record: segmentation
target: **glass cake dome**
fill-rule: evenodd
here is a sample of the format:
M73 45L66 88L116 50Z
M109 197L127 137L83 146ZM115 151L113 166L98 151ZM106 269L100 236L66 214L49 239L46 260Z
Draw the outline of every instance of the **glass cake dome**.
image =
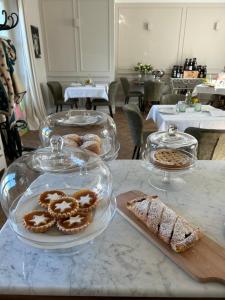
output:
M149 135L146 140L142 153L142 158L143 158L145 167L146 167L154 173L150 180L150 184L154 187L161 190L167 190L172 188L172 183L178 183L177 187L181 186L182 181L181 178L176 178L177 174L178 176L182 173L186 173L194 167L197 157L197 153L198 141L192 136L183 132L178 132L176 126L170 125L168 131L161 131L155 132ZM175 190L176 188L175 184L174 186Z
M40 138L43 146L45 147L50 145L50 139L52 135L59 135L63 137L65 144L71 147L79 147L82 149L87 149L92 151L101 157L102 160L107 161L116 159L120 146L117 137L117 132L115 123L113 119L105 113L99 111L89 110L70 110L53 114L47 117L42 123L40 127Z
M116 206L115 199L112 194L112 180L111 173L107 165L95 154L87 150L82 150L76 147L72 148L63 146L63 138L59 136L52 136L50 140L50 147L42 148L24 155L11 164L4 174L1 183L1 205L10 222L10 226L19 238L32 246L45 249L62 249L74 247L92 240L104 231L110 222L114 214ZM70 207L66 208L62 206L68 205L68 200L75 204L75 211ZM59 222L65 222L65 229L59 231ZM54 226L47 228L50 224L48 219L50 212ZM81 220L88 215L89 222L83 224ZM62 216L57 214L64 211L68 214ZM55 208L55 215L49 210ZM75 230L76 231L68 231L68 228ZM83 194L83 198L77 196ZM58 204L53 203L55 200ZM60 193L64 195L59 196Z

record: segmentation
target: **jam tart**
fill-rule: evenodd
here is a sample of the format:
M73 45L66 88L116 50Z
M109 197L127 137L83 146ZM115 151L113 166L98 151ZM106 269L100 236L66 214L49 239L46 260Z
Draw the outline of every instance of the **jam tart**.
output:
M57 220L57 226L58 230L59 230L66 234L72 234L77 233L83 230L90 224L92 220L92 216L91 212L84 212L79 210L76 214L67 218Z
M55 223L55 219L46 211L42 211L36 210L34 211L33 211L24 215L23 219L23 223L26 229L27 229L36 233L41 233L45 232L51 228Z
M51 201L48 207L48 211L50 214L52 216L58 219L61 218L66 218L75 215L78 210L79 206L79 202L75 199L71 197L67 197L67 196L65 197L61 197L63 198L53 201Z
M154 164L160 168L160 167L166 169L182 169L186 168L191 165L191 158L185 153L179 150L175 149L158 149L154 152L153 159L153 164Z
M65 193L59 190L49 190L51 191L46 191L40 194L38 202L39 202L40 206L44 208L48 208L49 203L52 201L60 199L63 197L67 196L66 195Z
M80 210L88 212L89 211L96 207L98 202L98 197L96 193L90 190L86 189L85 189L74 193L72 196L73 197L78 200L79 204L79 208Z

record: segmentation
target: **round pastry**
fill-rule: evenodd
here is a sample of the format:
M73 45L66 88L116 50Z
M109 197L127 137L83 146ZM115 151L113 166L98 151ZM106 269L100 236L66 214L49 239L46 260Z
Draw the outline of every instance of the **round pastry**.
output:
M86 212L78 211L75 215L64 219L59 219L57 222L57 228L64 233L68 234L72 234L77 233L83 230L91 223L92 219L92 215L89 211L88 213Z
M78 147L80 145L74 141L70 139L64 138L64 142L66 146Z
M94 134L88 134L84 135L82 138L81 136L83 143L89 141L95 141L99 143L100 145L101 143L101 139L98 135Z
M59 218L66 218L74 215L78 211L79 205L78 201L75 199L71 197L61 197L63 198L50 202L50 203L48 207L48 211L50 214L52 216L58 219Z
M185 153L179 150L173 149L157 149L154 153L152 158L152 162L159 167L167 169L182 169L187 167L191 165L191 157L190 157Z
M51 191L46 191L41 194L40 195L38 201L41 207L42 206L44 208L48 208L49 203L52 201L60 199L65 196L67 195L63 192L59 190L49 190Z
M45 232L51 228L55 223L55 219L46 211L40 211L36 210L38 211L33 211L23 216L23 223L26 229L30 230L36 233L40 233Z
M79 147L84 150L88 150L93 152L97 154L98 155L100 154L101 150L100 144L98 142L94 141L89 141L85 142Z
M79 209L86 212L91 210L95 207L97 206L98 201L98 197L96 193L90 190L81 190L75 193L71 196L78 200L79 204Z
M72 142L70 141L77 143L79 146L82 142L81 137L79 135L75 134L66 134L68 135L64 135L63 137L65 141L69 141Z

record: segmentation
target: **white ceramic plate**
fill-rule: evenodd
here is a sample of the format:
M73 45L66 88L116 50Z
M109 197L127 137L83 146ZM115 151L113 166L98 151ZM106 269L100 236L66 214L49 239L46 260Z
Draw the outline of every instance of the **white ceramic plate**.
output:
M76 116L72 116L66 119L65 118L61 119L58 120L59 123L69 125L77 125L82 126L94 124L98 121L98 117L96 116L82 115L78 115Z
M158 111L163 114L176 114L176 109L175 108L171 108L167 107L169 108L159 108Z

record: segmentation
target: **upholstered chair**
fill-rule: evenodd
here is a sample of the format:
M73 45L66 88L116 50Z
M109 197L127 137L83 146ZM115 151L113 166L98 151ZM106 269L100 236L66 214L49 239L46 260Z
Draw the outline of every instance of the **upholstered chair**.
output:
M62 112L62 109L63 105L70 105L70 106L72 109L74 105L77 109L78 107L77 102L78 104L78 99L76 98L71 99L67 101L64 101L63 92L62 86L61 86L60 82L56 81L48 81L47 84L52 94L54 101L54 103L56 107L56 112L58 112L58 110L59 106Z
M148 135L152 133L151 131L144 131L144 121L141 112L139 108L136 104L128 104L123 106L123 109L127 118L130 131L132 139L134 144L134 148L133 152L132 159L139 159L140 152L141 148L145 141Z
M116 95L118 87L118 83L117 81L113 81L109 84L108 95L108 101L104 99L97 98L92 100L92 105L94 110L96 110L97 106L108 106L109 108L110 115L113 119L112 104L113 103L115 103Z

